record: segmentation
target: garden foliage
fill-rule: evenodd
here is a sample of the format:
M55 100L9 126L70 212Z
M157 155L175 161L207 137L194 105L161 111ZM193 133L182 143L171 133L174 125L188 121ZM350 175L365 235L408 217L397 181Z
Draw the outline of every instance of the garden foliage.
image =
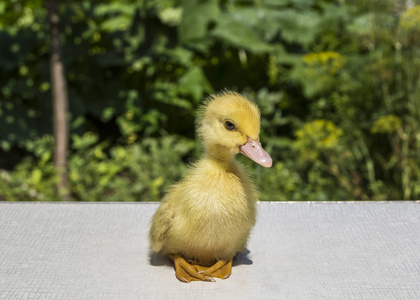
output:
M129 0L89 1L60 1L63 47L69 94L69 122L72 136L69 157L70 193L75 201L159 201L169 185L179 180L189 164L198 158L201 148L195 140L194 118L201 101L211 93L228 88L242 93L260 105L262 116L261 142L274 159L273 168L264 169L243 158L261 191L261 200L373 200L416 199L420 198L420 2L397 0L370 1L286 0ZM51 83L49 69L49 39L46 9L42 0L2 0L0 8L0 200L60 200L54 186L57 180L52 161L53 152Z

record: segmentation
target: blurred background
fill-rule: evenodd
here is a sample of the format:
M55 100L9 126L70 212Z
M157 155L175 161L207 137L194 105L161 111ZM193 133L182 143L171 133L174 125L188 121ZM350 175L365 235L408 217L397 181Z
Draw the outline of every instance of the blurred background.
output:
M394 0L322 0L182 0L48 1L57 3L59 47L65 86L57 86L51 74L54 50L54 35L50 32L52 8L40 0L1 0L0 5L0 201L51 201L63 199L81 201L159 201L169 185L180 179L190 164L200 157L201 147L195 137L195 116L200 103L210 94L227 88L241 93L258 104L262 114L261 142L274 160L273 168L265 169L238 154L238 159L247 166L261 192L261 201L306 200L407 200L420 198L420 1ZM60 106L68 117L54 121L55 92L67 96L67 106ZM59 139L64 140L64 165L58 166L54 157ZM68 126L60 135L53 129L64 124Z

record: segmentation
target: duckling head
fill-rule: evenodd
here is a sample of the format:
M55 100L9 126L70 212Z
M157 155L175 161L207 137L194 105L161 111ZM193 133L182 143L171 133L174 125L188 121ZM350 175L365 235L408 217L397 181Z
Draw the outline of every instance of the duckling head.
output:
M265 167L271 167L272 160L268 153L263 149L259 141L260 125L260 113L258 107L253 103L237 93L231 92L225 92L210 97L201 110L201 117L198 124L198 132L204 145L205 149L207 155L223 161L230 161L234 155L240 152L250 158L257 163Z

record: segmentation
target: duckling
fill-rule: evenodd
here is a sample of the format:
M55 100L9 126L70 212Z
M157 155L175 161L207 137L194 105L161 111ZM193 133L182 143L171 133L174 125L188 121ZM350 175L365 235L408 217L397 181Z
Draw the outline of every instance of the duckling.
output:
M244 251L250 232L256 221L256 210L257 192L243 167L234 160L235 154L241 153L264 167L271 167L272 159L259 143L260 123L260 113L258 107L238 93L227 91L211 96L201 109L201 116L198 122L198 134L204 146L204 156L192 166L183 180L170 188L153 217L149 236L152 253L164 253L174 262L176 276L181 282L200 281L214 281L214 278L227 279L232 273L232 261L237 254Z

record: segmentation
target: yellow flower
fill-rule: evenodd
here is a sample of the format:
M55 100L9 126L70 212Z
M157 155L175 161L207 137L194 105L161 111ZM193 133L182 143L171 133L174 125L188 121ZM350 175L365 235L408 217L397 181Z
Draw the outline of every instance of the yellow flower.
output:
M127 140L128 144L132 144L138 139L138 135L136 133L132 133L128 136Z
M133 110L128 110L125 114L127 120L132 120L134 118L134 114Z
M374 125L371 130L372 133L392 133L396 131L402 126L402 122L400 118L397 116L391 114L389 115L383 116L376 120Z
M337 128L333 122L323 119L318 119L311 122L307 123L300 129L296 131L296 139L294 143L295 147L300 150L303 159L314 160L318 157L321 152L333 149L338 146L339 140L343 133L341 129Z
M417 5L412 8L406 11L402 14L400 19L399 26L402 29L406 31L420 31L420 5Z
M304 56L303 59L305 66L309 69L323 69L327 71L332 75L334 75L343 67L345 60L343 56L336 52L330 51L326 51L324 52L310 53Z

